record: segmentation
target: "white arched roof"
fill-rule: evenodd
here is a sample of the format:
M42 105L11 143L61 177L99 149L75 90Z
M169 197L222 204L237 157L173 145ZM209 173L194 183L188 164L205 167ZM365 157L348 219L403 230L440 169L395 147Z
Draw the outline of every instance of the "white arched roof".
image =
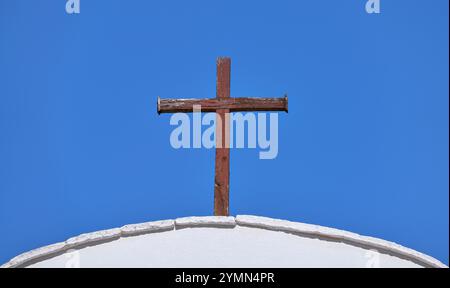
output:
M1 267L5 268L12 267L447 267L443 263L429 256L389 241L360 235L346 231L321 226L255 216L240 215L235 217L190 217L128 225L117 228L79 235L62 242L36 249L17 256Z

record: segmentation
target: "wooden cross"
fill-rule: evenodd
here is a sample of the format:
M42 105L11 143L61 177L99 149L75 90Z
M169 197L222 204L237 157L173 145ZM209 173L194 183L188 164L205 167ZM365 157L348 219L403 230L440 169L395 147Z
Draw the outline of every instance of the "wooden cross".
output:
M230 78L231 58L221 57L217 59L217 75L216 98L196 99L160 99L158 96L157 108L158 114L162 113L193 112L194 105L200 105L202 112L216 112L216 146L215 169L214 208L214 216L229 216L229 211L229 145L225 145L229 139L229 122L229 117L227 116L230 112L247 111L288 111L288 100L287 96L280 98L247 98L249 97L233 98L230 97Z

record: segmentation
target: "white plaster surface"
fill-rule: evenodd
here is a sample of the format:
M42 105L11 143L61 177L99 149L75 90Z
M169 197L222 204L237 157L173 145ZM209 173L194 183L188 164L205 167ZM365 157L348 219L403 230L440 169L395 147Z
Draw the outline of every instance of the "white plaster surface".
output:
M137 224L132 224L126 225L121 228L121 232L123 236L129 236L144 233L158 232L168 230L170 230L174 228L174 221L172 220L163 220L161 221L149 222Z
M40 248L17 256L1 267L158 267L446 267L443 263L429 256L391 242L336 229L321 226L255 216L241 215L236 217L191 217L129 225L118 228L83 234L63 242Z
M175 220L175 225L180 227L187 226L236 226L235 217L227 216L206 216L204 217L189 217L179 218Z

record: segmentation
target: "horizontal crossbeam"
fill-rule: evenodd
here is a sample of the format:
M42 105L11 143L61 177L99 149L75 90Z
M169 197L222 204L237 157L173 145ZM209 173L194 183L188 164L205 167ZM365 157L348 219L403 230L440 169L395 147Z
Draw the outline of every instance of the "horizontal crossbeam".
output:
M230 112L249 111L283 111L288 112L288 98L286 94L285 97L277 98L253 98L249 97L231 98L217 98L195 99L160 99L158 96L157 111L159 114L164 113L170 113L185 112L183 113L193 112L193 105L199 105L202 112L215 112L219 109L229 109Z

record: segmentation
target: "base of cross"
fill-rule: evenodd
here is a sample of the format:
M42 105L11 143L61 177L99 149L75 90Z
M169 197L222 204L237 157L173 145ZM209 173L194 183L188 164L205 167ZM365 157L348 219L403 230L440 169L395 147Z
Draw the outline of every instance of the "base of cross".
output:
M227 57L219 57L217 60L217 75L216 98L198 99L160 99L158 96L157 107L158 114L165 113L174 113L183 112L187 113L195 111L194 106L201 107L202 112L215 112L218 119L216 122L216 147L215 170L214 201L214 216L229 216L229 148L217 148L220 147L230 147L227 144L229 140L229 123L219 120L229 118L224 116L231 112L250 111L281 111L288 112L288 100L287 96L280 98L251 98L247 97L239 98L234 98L230 97L230 83L231 59Z

